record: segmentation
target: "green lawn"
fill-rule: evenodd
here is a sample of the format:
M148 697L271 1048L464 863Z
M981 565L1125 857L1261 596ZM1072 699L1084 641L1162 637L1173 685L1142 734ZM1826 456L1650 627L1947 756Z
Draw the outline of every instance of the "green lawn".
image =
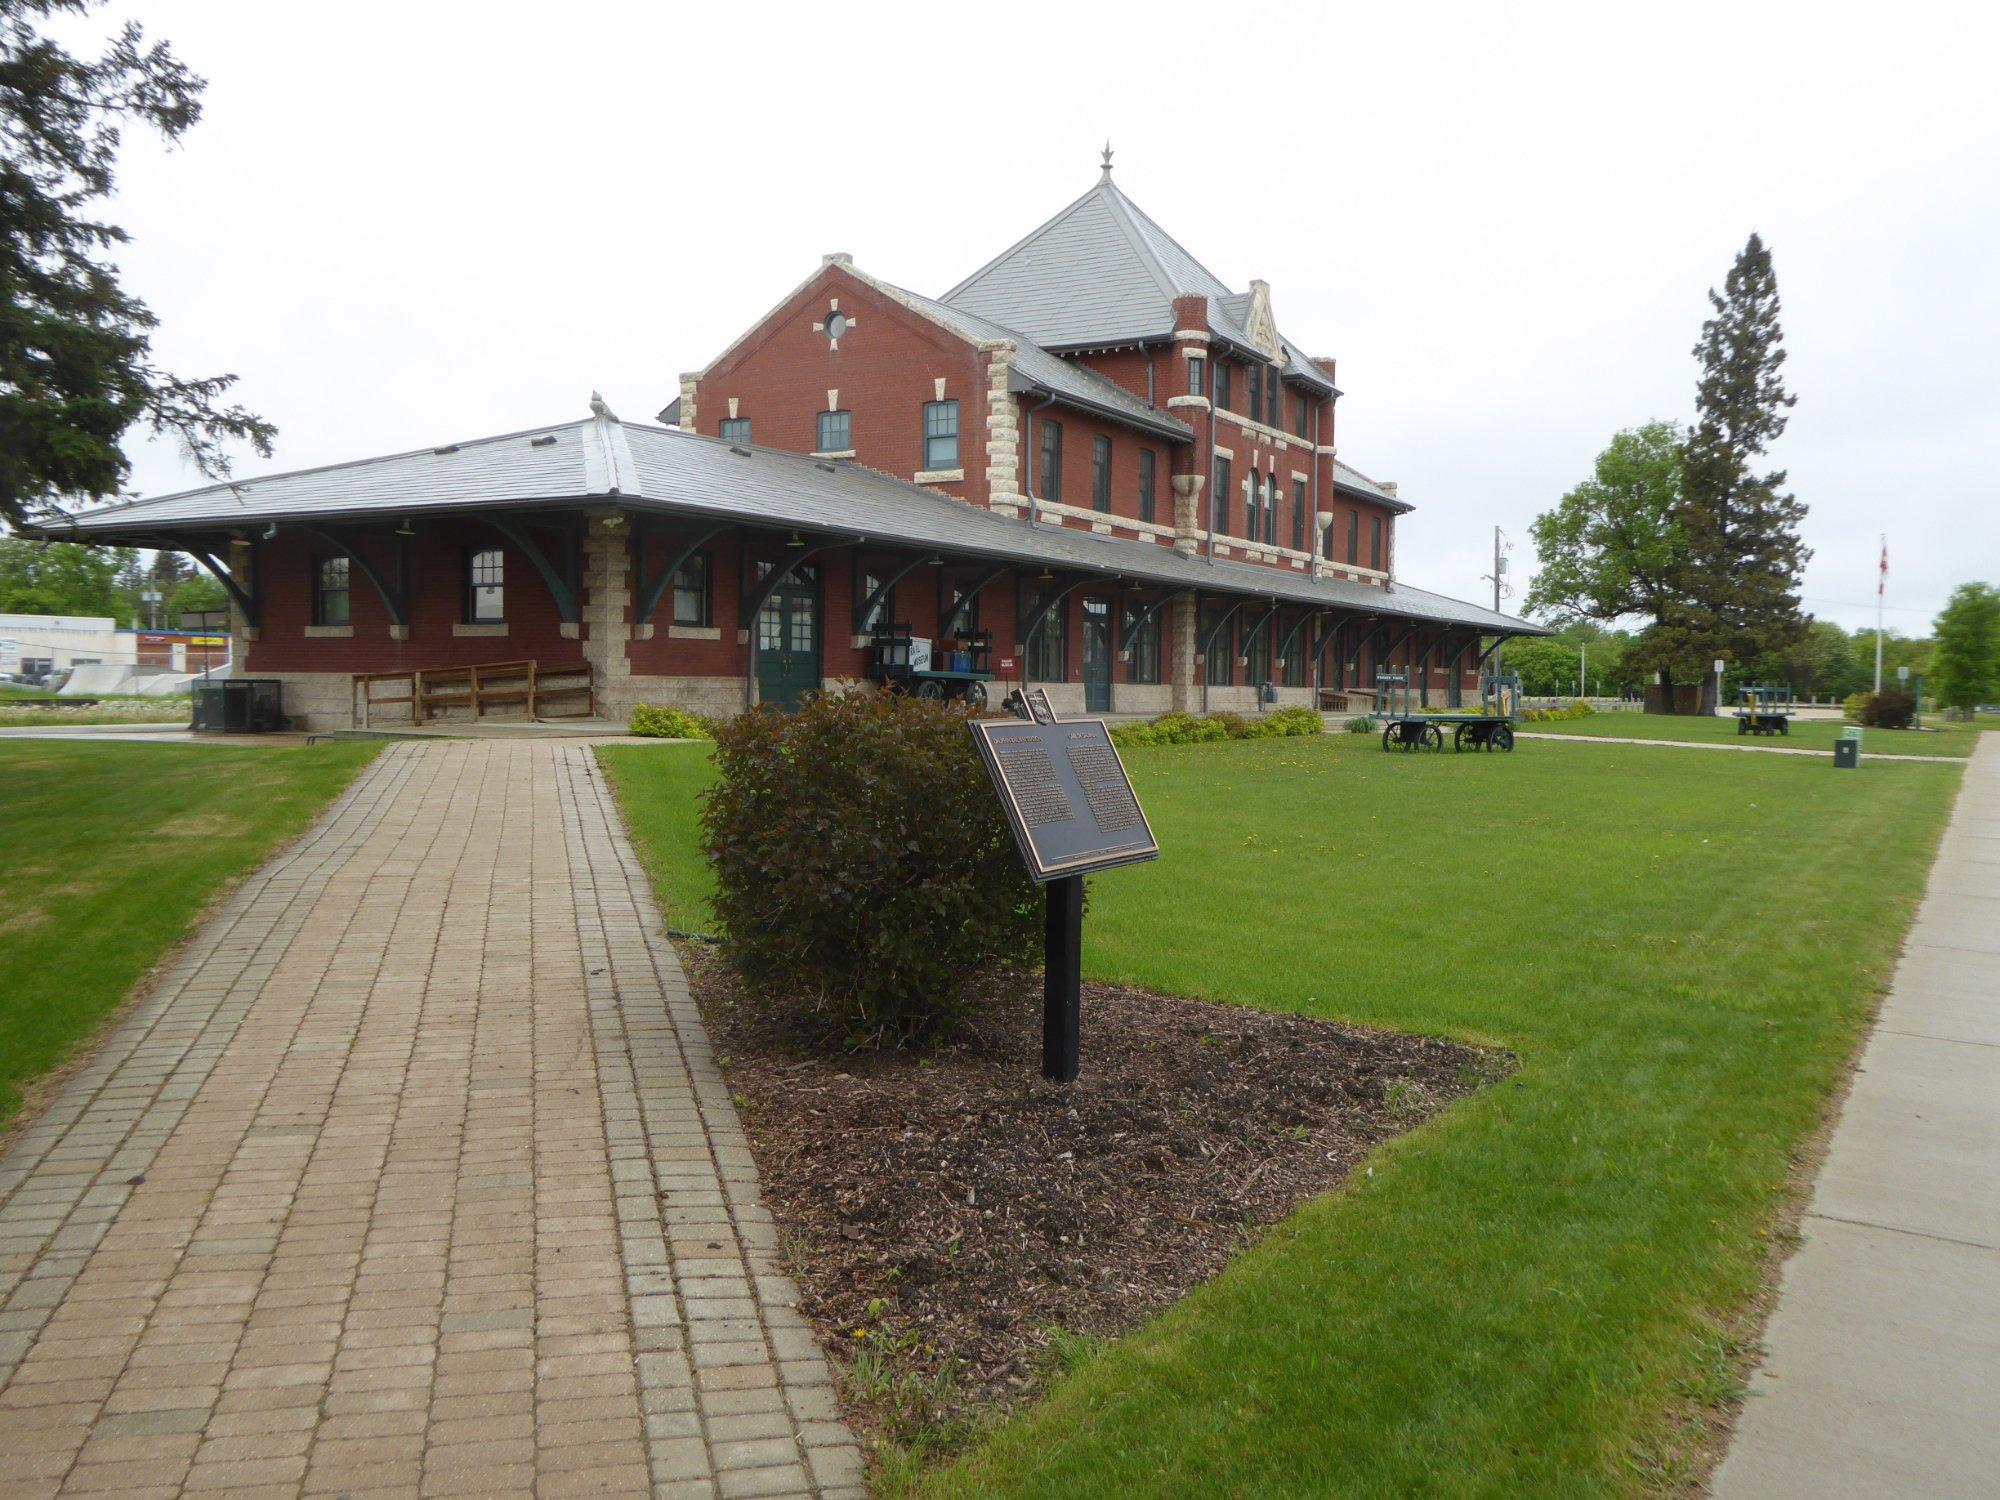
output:
M1734 718L1652 715L1621 711L1596 714L1580 720L1521 724L1522 733L1551 733L1759 745L1830 751L1844 725L1832 720L1794 720L1787 736L1740 736ZM1923 730L1863 729L1863 755L1970 755L1979 733L1971 723L1946 723L1940 716L1927 715Z
M359 743L280 749L19 740L0 743L0 1125L19 1109L22 1086L59 1063L112 1011L164 952L187 933L194 919L225 882L254 868L277 844L299 833L380 747Z
M1162 860L1094 880L1084 962L1094 976L1188 994L1500 1044L1519 1054L1518 1073L1379 1152L1348 1189L1312 1202L1180 1306L1123 1340L919 1488L931 1493L1030 1495L1568 1495L1675 1489L1693 1471L1700 1405L1724 1397L1739 1318L1759 1280L1791 1162L1851 1054L1912 908L1960 771L1937 764L1871 765L1850 774L1817 760L1607 746L1587 754L1528 740L1514 755L1384 755L1372 738L1334 736L1131 751L1125 755L1165 852ZM697 926L704 869L689 852L692 795L708 772L700 750L602 751L676 923Z

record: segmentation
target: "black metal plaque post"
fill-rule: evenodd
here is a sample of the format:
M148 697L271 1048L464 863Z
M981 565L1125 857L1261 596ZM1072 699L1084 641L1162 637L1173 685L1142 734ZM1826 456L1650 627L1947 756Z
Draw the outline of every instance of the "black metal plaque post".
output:
M1079 874L1050 881L1045 888L1045 954L1043 1052L1042 1073L1047 1080L1065 1084L1075 1081L1080 1069L1080 967L1084 880Z
M1107 729L1101 720L1057 720L1039 691L1011 694L1008 706L1023 717L1005 721L974 721L967 726L997 790L1006 819L1032 881L1045 887L1045 940L1043 1077L1060 1084L1074 1082L1080 1070L1080 970L1084 875L1159 857L1159 849Z

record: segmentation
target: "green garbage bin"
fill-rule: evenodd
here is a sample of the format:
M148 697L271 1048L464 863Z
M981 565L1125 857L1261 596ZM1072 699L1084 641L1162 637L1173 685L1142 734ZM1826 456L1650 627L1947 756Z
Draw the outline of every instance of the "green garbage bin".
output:
M1858 727L1849 727L1843 731L1834 748L1834 763L1836 768L1858 768L1861 747L1861 733Z

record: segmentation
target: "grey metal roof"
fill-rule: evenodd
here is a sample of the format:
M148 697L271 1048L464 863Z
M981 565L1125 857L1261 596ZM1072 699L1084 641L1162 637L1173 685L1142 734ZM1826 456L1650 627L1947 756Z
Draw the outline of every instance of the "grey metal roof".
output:
M1024 334L973 313L876 280L882 290L973 341L1012 340L1018 347L1013 369L1037 387L1067 403L1113 415L1123 420L1184 441L1192 440L1193 430L1160 407L1151 406L1103 375L1048 352Z
M1541 626L1400 584L1392 590L1252 565L1185 557L1162 545L1023 521L941 495L866 468L771 449L745 448L677 430L621 422L607 415L436 448L239 481L97 509L33 528L50 538L131 542L279 522L308 524L457 511L614 504L647 514L708 518L991 559L1359 611L1371 615L1465 626L1509 634L1545 634Z
M1108 175L1046 223L944 294L940 301L1016 329L1048 348L1074 348L1167 338L1173 331L1172 301L1176 295L1199 294L1208 299L1211 331L1246 349L1254 347L1241 322L1249 297L1231 290L1116 187ZM1287 376L1330 390L1333 382L1293 345L1283 341Z
M1336 458L1334 480L1336 488L1343 489L1359 494L1375 503L1400 513L1406 513L1416 508L1411 503L1382 488L1379 484Z

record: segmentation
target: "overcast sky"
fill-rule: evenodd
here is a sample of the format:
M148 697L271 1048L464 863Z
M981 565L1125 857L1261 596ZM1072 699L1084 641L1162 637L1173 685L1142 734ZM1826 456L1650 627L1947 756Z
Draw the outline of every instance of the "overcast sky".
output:
M126 277L164 321L155 348L181 374L236 370L242 399L282 429L274 463L246 457L238 473L310 466L582 416L594 387L626 418L649 419L697 369L835 249L892 282L938 293L1089 188L1107 135L1123 189L1232 287L1265 278L1286 336L1341 363L1341 455L1419 506L1401 525L1398 568L1411 583L1480 600L1496 523L1515 540L1513 581L1524 590L1534 564L1525 532L1620 427L1691 414L1703 301L1753 228L1773 247L1798 407L1774 456L1809 509L1808 608L1850 626L1872 621L1877 532L1889 532L1891 625L1919 633L1956 582L2000 578L2000 103L1990 71L2000 28L1974 5L1310 5L1015 8L606 4L162 0L130 9L210 81L204 121L175 153L133 141L112 216L132 233ZM134 442L134 488L156 494L198 482L169 447Z

